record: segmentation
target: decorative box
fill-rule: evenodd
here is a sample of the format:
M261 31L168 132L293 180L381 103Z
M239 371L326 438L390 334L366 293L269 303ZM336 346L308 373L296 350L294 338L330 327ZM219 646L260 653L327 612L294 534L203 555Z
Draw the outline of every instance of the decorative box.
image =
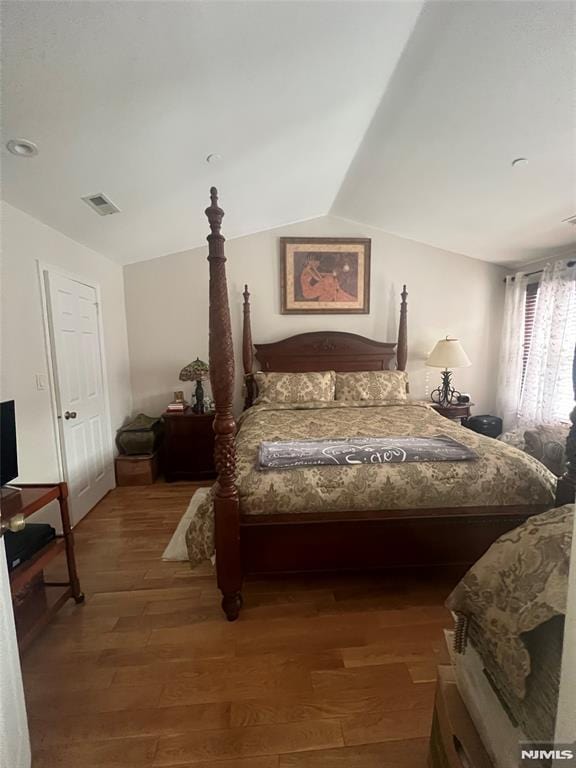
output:
M158 455L156 452L151 454L137 455L121 455L115 458L116 481L118 486L128 486L149 485L154 484L158 476Z

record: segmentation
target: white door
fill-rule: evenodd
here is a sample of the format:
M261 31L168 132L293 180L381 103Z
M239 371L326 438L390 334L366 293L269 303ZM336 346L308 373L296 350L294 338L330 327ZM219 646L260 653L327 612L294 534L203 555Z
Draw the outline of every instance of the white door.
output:
M20 665L12 608L12 602L3 541L0 537L0 768L30 768L31 760L27 720L22 684Z
M69 500L73 525L83 518L114 485L113 457L110 443L102 361L102 347L99 330L97 294L95 288L53 272L47 272L49 314L57 401L65 477L69 487Z

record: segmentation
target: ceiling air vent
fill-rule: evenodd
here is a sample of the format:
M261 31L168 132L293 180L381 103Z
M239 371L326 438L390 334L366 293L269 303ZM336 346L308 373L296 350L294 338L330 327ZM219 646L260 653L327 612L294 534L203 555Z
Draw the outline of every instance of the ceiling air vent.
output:
M100 215L108 215L120 212L120 209L115 205L103 194L100 193L83 197L82 198L88 205Z
M563 220L563 223L568 223L573 225L576 226L576 214L573 215Z

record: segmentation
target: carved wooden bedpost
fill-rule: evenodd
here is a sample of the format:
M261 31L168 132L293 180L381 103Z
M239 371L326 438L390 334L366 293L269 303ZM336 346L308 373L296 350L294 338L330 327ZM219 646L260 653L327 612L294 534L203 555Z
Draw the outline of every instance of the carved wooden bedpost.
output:
M560 506L565 504L574 503L576 496L576 405L570 415L571 426L569 432L566 443L566 471L562 477L558 480L556 495L556 505ZM572 375L573 380L574 398L576 401L576 348L574 352Z
M218 197L216 187L211 187L211 204L205 212L210 224L211 233L207 238L209 245L209 355L210 377L215 406L214 430L215 434L215 463L218 474L214 500L216 560L218 586L223 595L222 607L229 621L234 621L238 616L242 601L241 594L242 576L240 552L239 501L235 478L236 461L235 446L236 425L233 414L234 376L234 357L225 265L224 238L220 231L224 211L218 207Z
M406 285L404 285L401 295L401 299L400 316L397 349L397 367L401 372L406 370L408 351L407 328L407 295Z
M253 368L253 347L251 330L250 301L250 294L248 290L248 285L245 285L245 289L243 293L243 345L242 349L243 353L244 380L245 384L245 396L244 409L248 408L253 404L254 390L254 382L252 378Z

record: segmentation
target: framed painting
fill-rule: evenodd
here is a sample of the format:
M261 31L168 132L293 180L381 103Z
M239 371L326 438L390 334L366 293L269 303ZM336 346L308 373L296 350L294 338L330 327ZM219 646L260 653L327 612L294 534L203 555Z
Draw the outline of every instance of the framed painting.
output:
M285 237L280 239L281 247L281 310L283 314L369 314L370 292L370 260L371 240L366 238L293 238Z

